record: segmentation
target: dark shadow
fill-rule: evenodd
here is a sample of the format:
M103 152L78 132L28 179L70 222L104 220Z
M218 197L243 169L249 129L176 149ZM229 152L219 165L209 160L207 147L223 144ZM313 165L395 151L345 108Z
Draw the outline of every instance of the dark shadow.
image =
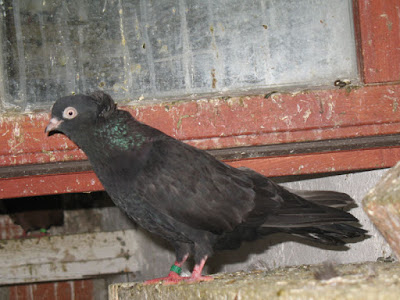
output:
M342 251L346 251L350 248L345 245L337 245L339 246L322 244L284 233L277 233L256 241L250 242L243 242L241 247L236 250L224 250L216 252L207 262L208 270L210 274L219 273L224 265L239 263L248 261L250 254L260 254L266 251L271 247L281 243L290 241L326 250ZM347 242L355 243L366 239L363 237L348 240Z
M0 214L8 214L15 224L20 225L24 230L26 232L43 229L48 229L52 226L62 226L64 223L64 210L84 209L110 207L115 206L106 192L94 192L92 193L78 193L54 195L28 197L22 198L4 199L0 200Z

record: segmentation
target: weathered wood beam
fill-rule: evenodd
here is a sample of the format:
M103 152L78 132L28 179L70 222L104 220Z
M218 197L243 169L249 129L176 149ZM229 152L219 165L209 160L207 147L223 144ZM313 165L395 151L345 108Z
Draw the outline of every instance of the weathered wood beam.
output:
M391 135L358 137L354 138L340 139L294 143L266 145L247 147L240 147L208 150L208 152L217 158L225 161L238 160L251 158L270 157L291 155L295 154L318 153L337 151L342 151L368 149L388 147L400 146L400 134L395 134ZM41 164L21 165L4 167L0 167L0 178L9 178L29 176L86 172L92 170L90 163L86 160L80 161L73 161L50 163Z
M400 84L388 85L352 87L345 89L334 89L307 91L292 93L277 93L267 98L263 95L243 97L211 99L171 103L166 102L152 105L123 107L139 120L161 130L170 135L205 150L264 145L280 144L381 135L396 134L400 132L400 115L398 111L398 100L400 96ZM62 135L46 137L44 130L49 119L47 112L25 115L0 116L0 166L10 166L86 159L85 155L70 141Z
M399 13L400 5L398 0L387 0L383 1L365 0L357 0L355 10L358 15L355 19L356 27L356 32L359 36L359 55L362 62L361 66L361 70L365 83L399 82L400 66L400 50L398 46L400 42L400 17Z
M127 230L123 231L87 233L83 234L45 237L14 240L0 240L0 285L14 284L30 282L56 281L72 279L90 278L103 274L113 274L127 272L135 272L140 270L140 251L136 251L139 243L135 243L135 230Z
M170 285L145 285L139 282L113 284L109 286L109 300L152 299L174 300L179 299L239 299L246 300L283 299L323 299L327 300L340 299L397 299L400 292L400 286L397 275L400 271L400 263L391 263L369 262L362 264L322 265L310 265L294 266L272 270L257 270L250 272L239 272L213 275L215 280L201 283Z
M389 148L381 148L358 150L326 152L322 153L310 153L285 156L253 158L229 161L227 163L235 167L248 167L266 176L272 177L281 176L345 172L359 170L365 170L385 168L393 166L396 162L400 160L400 147L391 147ZM11 198L56 194L85 192L89 192L103 190L103 187L95 175L91 170L86 172L51 175L29 176L12 178L0 179L0 199Z

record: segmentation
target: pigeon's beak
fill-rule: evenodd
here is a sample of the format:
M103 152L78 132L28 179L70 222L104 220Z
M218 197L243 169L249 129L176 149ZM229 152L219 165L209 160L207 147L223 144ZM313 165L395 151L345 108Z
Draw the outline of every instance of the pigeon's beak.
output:
M59 126L63 121L64 120L58 120L60 119L54 117L52 118L51 118L45 130L45 133L49 134L51 132L57 129Z

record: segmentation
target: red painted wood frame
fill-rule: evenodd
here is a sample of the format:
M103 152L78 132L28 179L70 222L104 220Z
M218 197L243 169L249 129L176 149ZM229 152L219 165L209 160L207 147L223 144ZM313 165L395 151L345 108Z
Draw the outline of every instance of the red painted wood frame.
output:
M315 90L293 94L274 94L268 98L260 96L167 103L147 106L125 107L138 119L192 145L205 149L285 143L400 133L400 3L396 0L377 1L369 0L354 1L354 17L360 74L362 83L360 87L348 89L337 89ZM2 117L0 123L0 167L85 159L85 155L71 142L60 134L47 138L43 131L49 119L47 112L27 115ZM247 166L269 176L318 173L380 168L393 166L400 158L400 147L306 154L248 159L227 162L234 166ZM75 173L0 179L0 199L38 195L101 190L102 186L92 172Z

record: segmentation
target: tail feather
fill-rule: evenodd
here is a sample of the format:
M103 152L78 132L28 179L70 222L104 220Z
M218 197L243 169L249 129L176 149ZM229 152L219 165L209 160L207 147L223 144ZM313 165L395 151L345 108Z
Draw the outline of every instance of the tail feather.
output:
M367 232L366 230L351 225L345 224L331 224L329 225L323 225L312 227L288 228L280 228L280 232L286 233L313 241L328 245L343 245L347 242L343 240L365 237ZM259 228L258 233L261 235L269 235L271 232L269 228Z
M367 231L361 229L358 219L342 209L355 204L354 200L347 194L333 191L304 191L289 189L278 185L262 175L250 169L240 168L253 180L255 195L255 207L249 214L244 222L230 232L223 234L217 242L217 248L221 249L229 247L231 249L238 247L243 240L251 241L275 233L286 233L306 239L329 245L345 245L348 239L367 237Z
M335 223L339 223L358 222L358 219L349 213L344 211L328 207L320 206L313 206L309 208L305 207L300 209L296 208L286 209L277 212L276 214L267 216L262 225L264 227L273 227L277 228L294 227L309 227L314 226L329 225Z
M334 208L345 208L355 204L354 200L348 194L334 191L317 191L297 190L285 188L292 193L297 195L309 201L319 205L322 205Z

